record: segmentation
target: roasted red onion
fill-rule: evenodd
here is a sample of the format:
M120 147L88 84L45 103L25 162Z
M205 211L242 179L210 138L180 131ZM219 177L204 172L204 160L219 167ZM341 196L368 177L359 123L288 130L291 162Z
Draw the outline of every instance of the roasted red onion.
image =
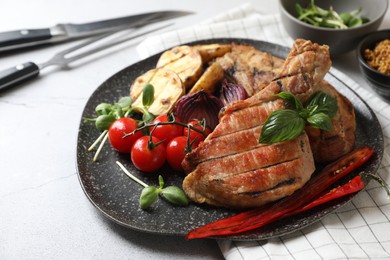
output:
M174 113L182 122L187 123L194 119L203 120L203 117L206 121L206 123L210 128L214 129L218 123L218 115L220 110L223 106L222 102L216 97L207 93L202 90L198 92L182 96L177 102L174 108Z
M226 80L225 79L222 83L220 91L219 97L223 104L225 106L229 104L234 101L243 100L247 98L247 94L245 89L239 85L234 83L231 83Z

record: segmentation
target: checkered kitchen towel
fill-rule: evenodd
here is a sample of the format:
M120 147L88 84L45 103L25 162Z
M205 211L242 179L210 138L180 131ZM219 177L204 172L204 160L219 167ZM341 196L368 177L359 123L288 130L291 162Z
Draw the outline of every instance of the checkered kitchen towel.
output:
M226 259L314 259L390 259L390 203L384 191L376 182L372 181L365 189L356 196L350 203L316 223L306 228L288 235L263 241L242 242L226 240L219 240L218 243L223 254ZM173 31L149 38L142 42L137 49L141 57L145 58L162 50L191 41L205 39L227 37L248 38L266 41L291 47L293 40L288 36L281 23L279 15L259 15L250 4L246 4L194 27ZM377 115L383 130L385 145L383 160L378 173L386 182L390 185L390 105L386 103L360 86L343 73L332 68L332 73L354 90L367 102Z

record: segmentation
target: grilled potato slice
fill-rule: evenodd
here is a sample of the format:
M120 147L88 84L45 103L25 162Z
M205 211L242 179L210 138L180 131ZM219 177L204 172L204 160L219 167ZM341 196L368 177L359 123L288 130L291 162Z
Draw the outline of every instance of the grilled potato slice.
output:
M201 56L198 51L194 49L189 46L181 46L175 47L163 53L159 59L156 66L158 68L163 68L171 70L177 73L182 81L185 87L190 88L198 80L201 75L203 71L202 60Z
M199 79L195 84L190 90L189 93L195 93L202 90L210 94L214 93L218 83L224 78L224 71L222 67L219 63L215 62L208 67Z
M136 79L131 87L130 92L130 96L134 101L133 106L142 106L142 91L145 84L148 83L152 84L154 87L154 99L153 104L149 106L148 111L156 116L170 112L177 101L183 94L184 96L186 90L179 77L176 73L170 70L163 68L158 68L148 71Z
M221 57L228 52L232 51L232 46L229 44L207 44L205 45L198 45L192 47L197 50L198 50L202 58L203 63L207 63L214 59L214 58Z
M192 51L192 47L191 46L183 45L181 46L177 46L171 49L164 52L160 57L157 63L156 67L162 67L177 60L182 58L187 55Z

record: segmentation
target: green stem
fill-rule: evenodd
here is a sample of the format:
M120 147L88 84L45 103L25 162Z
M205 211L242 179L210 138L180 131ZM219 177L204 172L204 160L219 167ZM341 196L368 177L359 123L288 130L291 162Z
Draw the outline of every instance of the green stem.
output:
M119 165L119 166L125 173L126 175L139 184L146 188L146 187L150 186L148 185L133 175L118 161L115 162Z
M103 138L108 131L109 130L104 130L101 134L95 141L88 149L89 152L93 150L98 143L99 143L102 138L103 140Z
M108 137L108 131L107 131L104 136L104 137L97 150L93 159L94 163L97 160L98 156L100 153Z
M390 201L390 190L388 186L379 174L375 174L363 172L362 175L367 177L370 178L371 178L378 182L385 190L387 194L387 197Z
M182 126L190 129L200 133L206 136L206 134L205 130L201 130L197 128L187 124L181 122L175 121L170 121L168 122L149 123L146 123L142 126L134 130L133 132L124 134L123 138L127 138L126 137L144 129L152 127L156 127L159 125L167 125L174 124Z

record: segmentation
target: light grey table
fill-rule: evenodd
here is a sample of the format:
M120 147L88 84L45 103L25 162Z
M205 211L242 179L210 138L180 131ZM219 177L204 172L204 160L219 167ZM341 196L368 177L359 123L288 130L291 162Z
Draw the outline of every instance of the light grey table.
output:
M76 172L76 141L81 114L84 106L89 97L102 82L117 71L139 60L134 45L125 44L109 54L88 61L70 70L49 69L42 72L41 76L38 80L0 94L0 259L219 259L223 258L215 241L207 240L185 241L183 237L151 235L130 230L113 223L101 215L88 200L82 191ZM28 0L1 0L0 31L4 31L22 28L32 28L47 27L60 22L83 22L126 15L134 13L167 9L177 9L195 11L195 15L181 19L176 27L183 27L197 23L242 4L240 0L213 1L147 0L140 1L126 0L97 1L89 0L70 1ZM27 61L43 62L56 52L73 45L75 43L66 43L53 46L0 56L0 70ZM344 72L360 84L367 85L358 71L354 51L332 61L335 67ZM256 0L251 2L255 5L258 11L265 14L278 12L277 1ZM390 28L390 16L388 12L381 28Z

